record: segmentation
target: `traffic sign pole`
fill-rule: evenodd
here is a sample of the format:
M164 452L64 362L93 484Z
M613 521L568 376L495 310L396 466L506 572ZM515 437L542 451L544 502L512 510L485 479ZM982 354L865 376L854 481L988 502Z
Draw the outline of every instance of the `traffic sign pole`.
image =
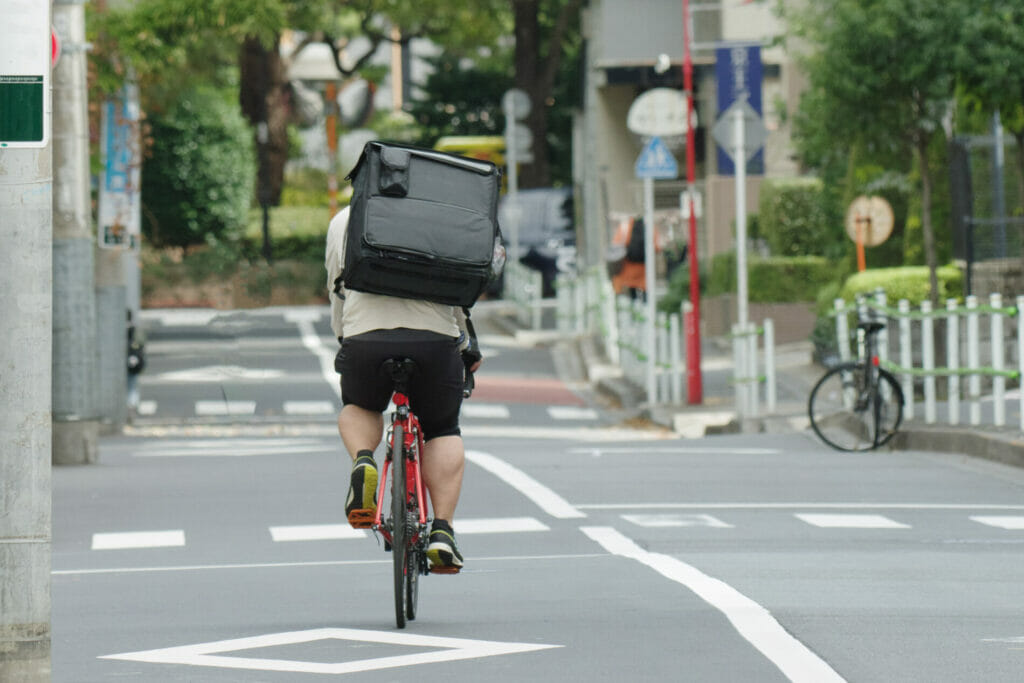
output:
M737 319L741 328L745 330L748 320L748 290L746 256L746 222L747 218L746 191L746 178L745 131L743 110L737 107L733 111L734 128L733 132L734 144L735 186L737 277Z
M687 196L689 207L689 242L688 253L690 273L690 305L689 318L685 326L687 375L687 403L693 405L702 403L702 376L701 371L700 318L699 264L698 258L696 212L693 200L696 194L695 181L695 127L692 123L693 119L693 66L691 52L691 22L689 0L683 0L684 44L684 54L683 71L687 110L686 152Z
M655 327L656 312L655 277L654 207L654 180L651 176L643 178L644 210L645 265L646 317L646 373L647 399L649 404L653 404L657 401L656 388L655 365L656 332Z

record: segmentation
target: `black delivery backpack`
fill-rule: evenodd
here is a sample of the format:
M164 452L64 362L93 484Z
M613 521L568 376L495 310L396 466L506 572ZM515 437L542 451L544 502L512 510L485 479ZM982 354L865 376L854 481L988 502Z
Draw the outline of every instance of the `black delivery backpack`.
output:
M472 306L493 278L492 261L501 242L496 213L500 188L500 170L493 163L411 146L375 141L366 144L359 160L347 178L354 183L346 238L342 280L348 289L464 307Z

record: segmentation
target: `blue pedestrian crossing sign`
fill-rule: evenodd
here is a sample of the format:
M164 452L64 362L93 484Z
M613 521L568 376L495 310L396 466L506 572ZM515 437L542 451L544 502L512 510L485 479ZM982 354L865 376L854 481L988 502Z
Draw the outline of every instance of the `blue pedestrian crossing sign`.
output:
M674 157L659 137L652 136L635 162L635 176L639 179L675 179L678 175L678 166Z

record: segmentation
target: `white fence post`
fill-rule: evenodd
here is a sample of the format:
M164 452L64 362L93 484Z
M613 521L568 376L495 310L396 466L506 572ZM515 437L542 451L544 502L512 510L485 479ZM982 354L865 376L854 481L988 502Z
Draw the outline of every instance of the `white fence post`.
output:
M746 383L743 376L746 368L746 362L744 356L744 341L742 335L742 329L739 324L735 322L732 326L733 364L733 373L735 397L735 408L738 416L742 418L746 415L747 404L746 393Z
M948 420L951 425L959 425L960 412L959 401L960 397L959 352L960 341L959 336L959 325L958 304L955 299L947 299L946 306L948 312L947 319L947 366L950 371L947 380L947 392Z
M746 329L744 330L745 336L747 368L747 378L749 409L748 413L752 418L759 415L759 380L757 354L758 339L757 326L755 322L748 322Z
M901 299L898 303L899 319L900 357L900 365L907 370L912 369L912 338L909 300ZM903 372L900 377L905 400L904 415L907 420L914 418L914 387L913 376L908 372Z
M683 375L682 348L681 317L679 313L674 313L669 317L671 345L670 349L671 381L671 399L673 403L678 404L682 402L682 383ZM687 301L684 306L688 305L692 307L691 303Z
M836 315L836 326L837 348L841 362L846 362L851 359L850 346L850 336L847 315L843 312L845 308L845 301L840 298L836 298L833 303Z
M768 413L774 413L777 403L777 394L774 351L774 324L772 319L766 318L763 323L764 333L765 374L766 404Z
M887 296L884 290L880 288L875 292L875 300L883 320L887 324L877 334L877 351L880 361L887 361L889 356L889 349L888 314L886 313L887 303Z
M981 389L980 375L976 372L980 366L979 324L977 310L978 304L977 297L973 295L966 296L967 316L967 368L969 369L967 398L970 402L969 411L969 423L973 426L979 425L981 421L980 393Z
M924 411L926 424L934 424L936 420L936 381L933 372L935 368L932 306L930 301L922 301L921 306L921 312L923 316L921 323L922 359L922 368L926 373L923 378L924 392Z
M1004 369L1004 351L1003 328L1002 299L1000 293L991 293L990 298L990 305L993 309L990 320L992 367L995 372L993 379L993 417L995 426L1000 427L1005 426L1005 378L1001 373Z
M1017 332L1018 381L1018 395L1019 427L1020 431L1024 432L1024 296L1018 296L1016 300Z

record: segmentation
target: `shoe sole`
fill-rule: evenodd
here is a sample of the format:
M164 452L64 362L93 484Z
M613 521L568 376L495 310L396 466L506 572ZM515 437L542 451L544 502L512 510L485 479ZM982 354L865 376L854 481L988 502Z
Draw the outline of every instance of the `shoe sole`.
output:
M372 528L376 517L376 507L375 503L378 475L376 468L366 466L362 466L363 477L361 502L368 501L372 504L366 507L355 508L347 512L347 518L351 526L358 529Z
M455 574L459 573L461 569L461 565L454 564L454 556L450 553L446 551L438 549L428 549L427 556L430 563L429 572L439 574Z
M375 521L376 513L376 508L372 509L356 509L349 512L347 516L348 521L351 527L358 529L372 528Z

